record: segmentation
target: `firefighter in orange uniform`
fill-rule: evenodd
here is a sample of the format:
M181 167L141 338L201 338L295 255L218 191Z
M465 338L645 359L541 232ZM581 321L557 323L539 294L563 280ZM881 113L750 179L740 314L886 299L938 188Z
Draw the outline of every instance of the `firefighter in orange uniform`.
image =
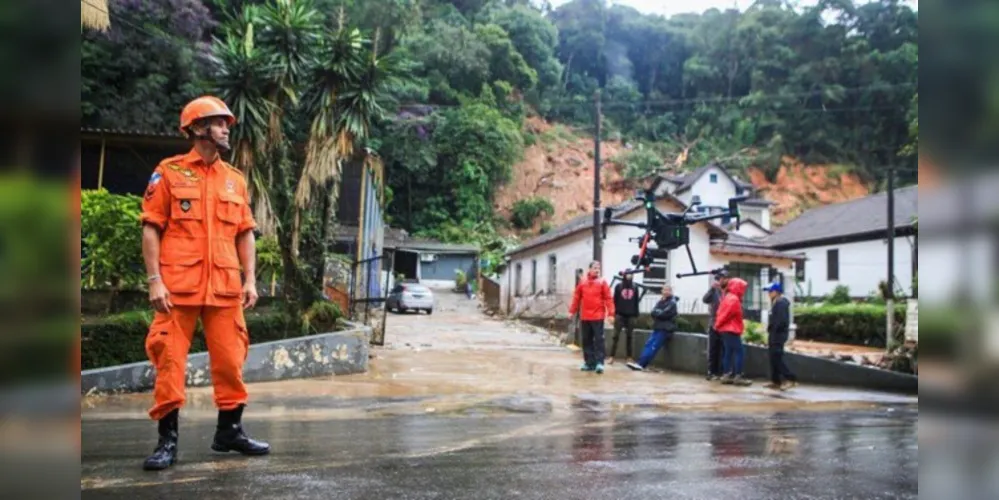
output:
M146 470L163 470L176 462L178 443L178 414L185 401L186 361L197 321L201 317L210 361L210 372L214 388L214 402L219 411L217 427L211 449L221 452L236 451L250 456L269 453L269 444L248 438L241 425L242 412L248 398L242 375L242 368L248 352L249 341L243 309L253 307L257 300L255 269L255 225L249 203L246 182L240 171L222 161L218 153L229 149L229 129L237 120L223 101L206 95L188 103L181 112L180 130L194 142L191 152L163 160L153 171L142 205L143 256L148 274L150 300L156 312L145 341L146 352L156 371L154 394L155 404L149 411L150 417L158 422L159 439L156 449L143 465ZM245 275L245 284L241 281L240 267Z

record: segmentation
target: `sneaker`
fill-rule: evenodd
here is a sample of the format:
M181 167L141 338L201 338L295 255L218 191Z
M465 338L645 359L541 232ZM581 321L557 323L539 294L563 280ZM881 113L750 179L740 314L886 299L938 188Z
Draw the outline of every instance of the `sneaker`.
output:
M738 386L748 386L752 384L752 380L745 378L742 375L738 375L733 378L732 384Z
M720 377L720 383L726 385L732 385L734 382L734 376L731 374L726 374Z
M615 361L614 358L609 358L605 361L607 365L613 365Z
M603 364L602 363L598 363L596 366L595 370L597 374L601 374L603 373L605 369Z
M585 363L584 363L580 366L580 370L583 371L593 371L594 369L595 368Z
M764 388L774 390L783 390L784 388L785 387L780 384L772 382L771 382L765 385L764 384Z
M628 368L629 368L635 371L643 371L644 369L642 366L637 363L633 361L627 363Z
M785 383L781 386L781 390L787 390L796 387L798 384L796 380L788 380L784 382Z

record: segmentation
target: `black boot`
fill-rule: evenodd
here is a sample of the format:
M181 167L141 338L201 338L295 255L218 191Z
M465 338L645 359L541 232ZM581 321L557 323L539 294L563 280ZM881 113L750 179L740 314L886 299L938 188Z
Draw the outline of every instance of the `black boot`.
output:
M244 431L241 424L241 418L244 407L242 405L233 410L219 411L217 430L211 447L214 451L223 452L236 451L245 455L263 455L269 453L270 447L268 443L251 439Z
M146 459L143 466L144 470L162 470L167 468L174 464L176 460L178 444L178 422L179 410L175 409L158 422L158 431L159 437L158 444L152 455Z

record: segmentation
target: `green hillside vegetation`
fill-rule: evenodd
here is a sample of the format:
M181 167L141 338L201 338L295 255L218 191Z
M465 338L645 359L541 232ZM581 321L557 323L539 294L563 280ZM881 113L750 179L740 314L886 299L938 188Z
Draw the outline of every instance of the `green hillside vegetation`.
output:
M574 0L554 9L516 0L301 0L291 1L111 0L112 28L108 33L82 31L82 122L89 127L172 131L181 105L203 91L222 95L240 117L234 161L254 182L258 215L283 222L277 232L287 267L283 274L307 305L319 291L308 286L329 243L333 202L328 194L340 176L332 157L384 162L391 196L388 211L393 226L447 241L473 241L482 245L493 264L511 242L498 237L494 228L511 222L493 215L493 192L507 180L528 143L555 146L566 137L562 127L540 138L523 132L523 118L534 115L592 134L594 93L601 91L604 137L642 146L621 159L631 176L644 176L686 151L689 166L717 160L736 168L753 164L773 173L782 154L805 161L846 165L872 181L882 180L887 164L899 165L899 185L915 181L916 92L918 56L917 14L895 0L883 0L857 5L850 0L820 1L816 7L793 10L780 0L761 0L746 12L713 10L664 18L596 0Z

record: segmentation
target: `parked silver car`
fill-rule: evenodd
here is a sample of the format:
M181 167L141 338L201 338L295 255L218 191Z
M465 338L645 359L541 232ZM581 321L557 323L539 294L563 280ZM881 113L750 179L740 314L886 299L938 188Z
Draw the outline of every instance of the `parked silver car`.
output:
M386 307L391 311L424 310L428 314L432 314L434 306L434 296L432 291L427 287L423 285L414 283L403 283L395 286L391 291L386 301Z

